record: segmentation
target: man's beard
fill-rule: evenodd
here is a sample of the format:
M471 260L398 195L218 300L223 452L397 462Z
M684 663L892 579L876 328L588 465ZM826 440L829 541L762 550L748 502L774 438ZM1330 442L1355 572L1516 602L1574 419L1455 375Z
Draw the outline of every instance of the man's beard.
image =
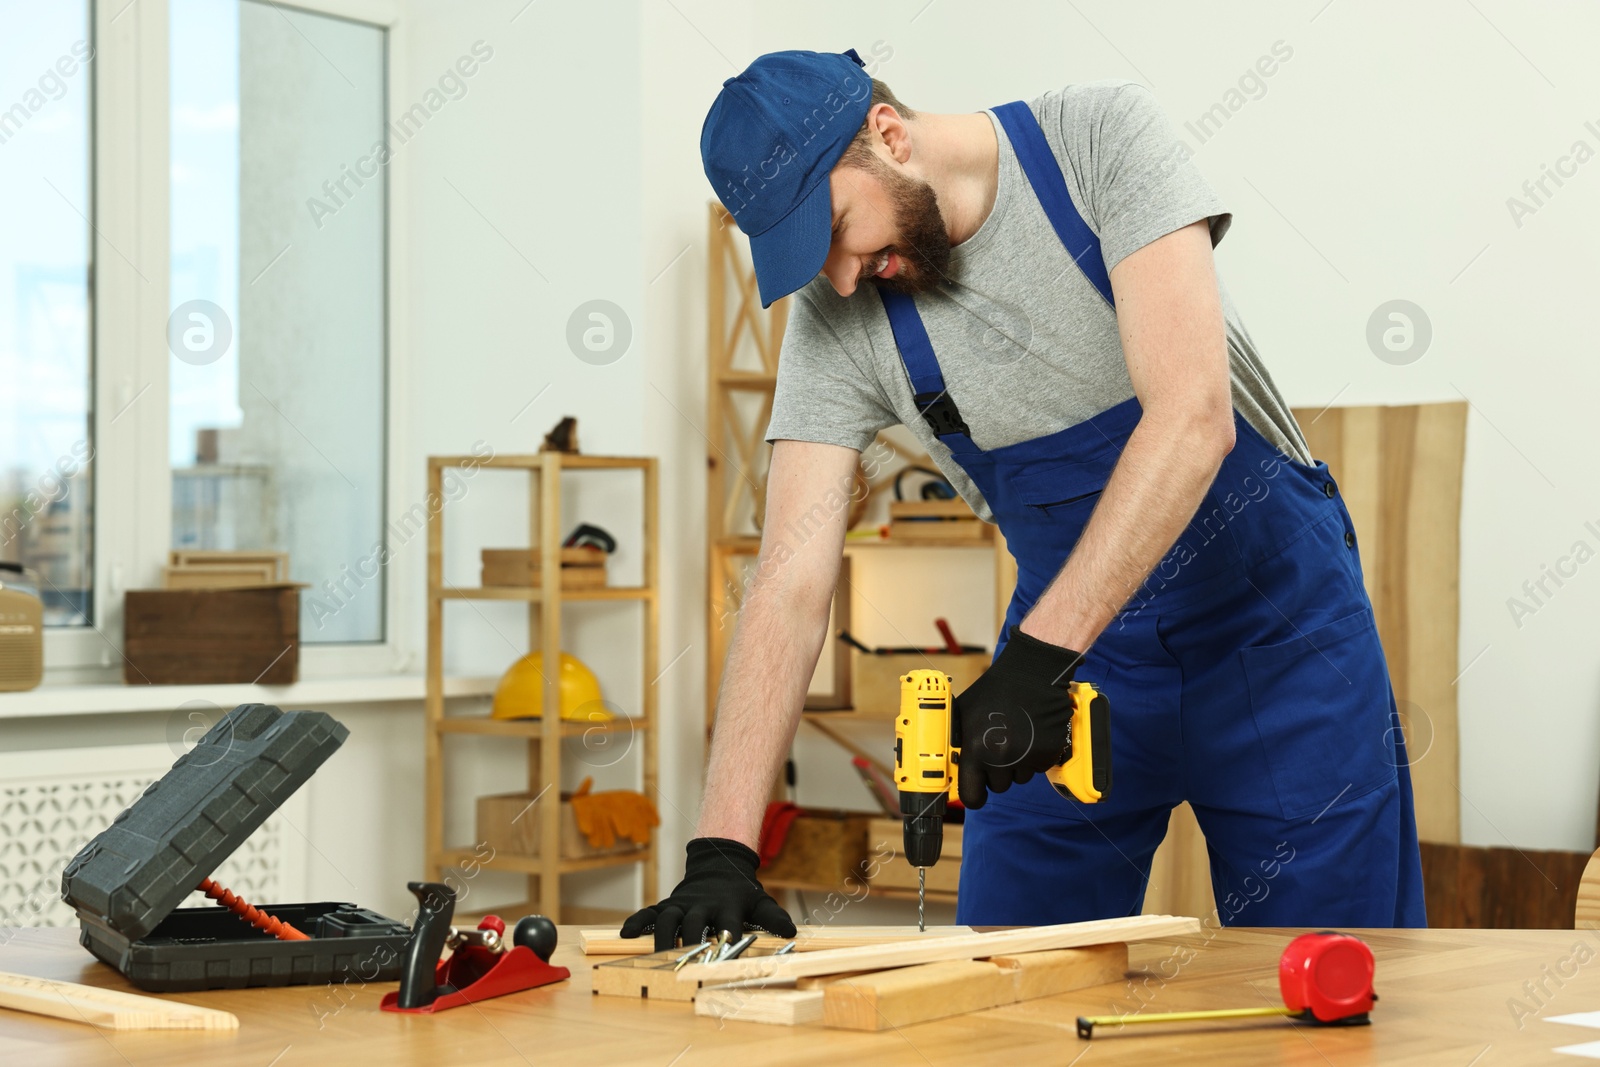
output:
M895 292L912 295L932 290L947 278L951 256L949 236L932 187L926 182L902 175L874 157L874 163L893 205L895 224L901 239L882 250L897 255L902 265L895 276L885 279L872 276L875 284Z

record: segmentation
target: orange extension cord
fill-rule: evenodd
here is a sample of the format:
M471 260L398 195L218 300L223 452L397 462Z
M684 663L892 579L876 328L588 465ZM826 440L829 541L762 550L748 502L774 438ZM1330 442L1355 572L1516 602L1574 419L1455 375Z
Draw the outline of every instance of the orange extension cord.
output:
M231 891L207 878L197 888L208 897L220 903L253 926L282 940L309 940L309 936L291 925L261 911L243 900Z

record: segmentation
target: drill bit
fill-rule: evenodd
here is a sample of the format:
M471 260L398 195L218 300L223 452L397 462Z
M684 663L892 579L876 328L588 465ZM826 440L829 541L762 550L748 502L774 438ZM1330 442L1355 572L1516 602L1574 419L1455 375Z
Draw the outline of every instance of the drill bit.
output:
M925 932L925 881L926 867L918 867L918 921L919 933Z

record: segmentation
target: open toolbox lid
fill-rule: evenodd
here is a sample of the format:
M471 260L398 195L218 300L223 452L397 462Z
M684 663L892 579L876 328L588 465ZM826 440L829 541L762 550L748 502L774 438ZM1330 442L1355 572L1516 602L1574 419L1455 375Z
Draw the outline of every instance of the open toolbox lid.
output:
M85 923L108 927L132 941L146 936L343 744L350 731L324 712L285 712L271 705L245 704L226 714L156 782L74 857L62 873L62 896Z

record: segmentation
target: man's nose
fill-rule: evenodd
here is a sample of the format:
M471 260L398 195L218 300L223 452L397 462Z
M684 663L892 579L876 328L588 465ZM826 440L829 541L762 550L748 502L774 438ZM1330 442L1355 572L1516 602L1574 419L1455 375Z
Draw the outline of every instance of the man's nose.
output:
M857 286L859 279L859 271L855 258L837 250L832 250L821 271L828 279L840 296L849 297Z

